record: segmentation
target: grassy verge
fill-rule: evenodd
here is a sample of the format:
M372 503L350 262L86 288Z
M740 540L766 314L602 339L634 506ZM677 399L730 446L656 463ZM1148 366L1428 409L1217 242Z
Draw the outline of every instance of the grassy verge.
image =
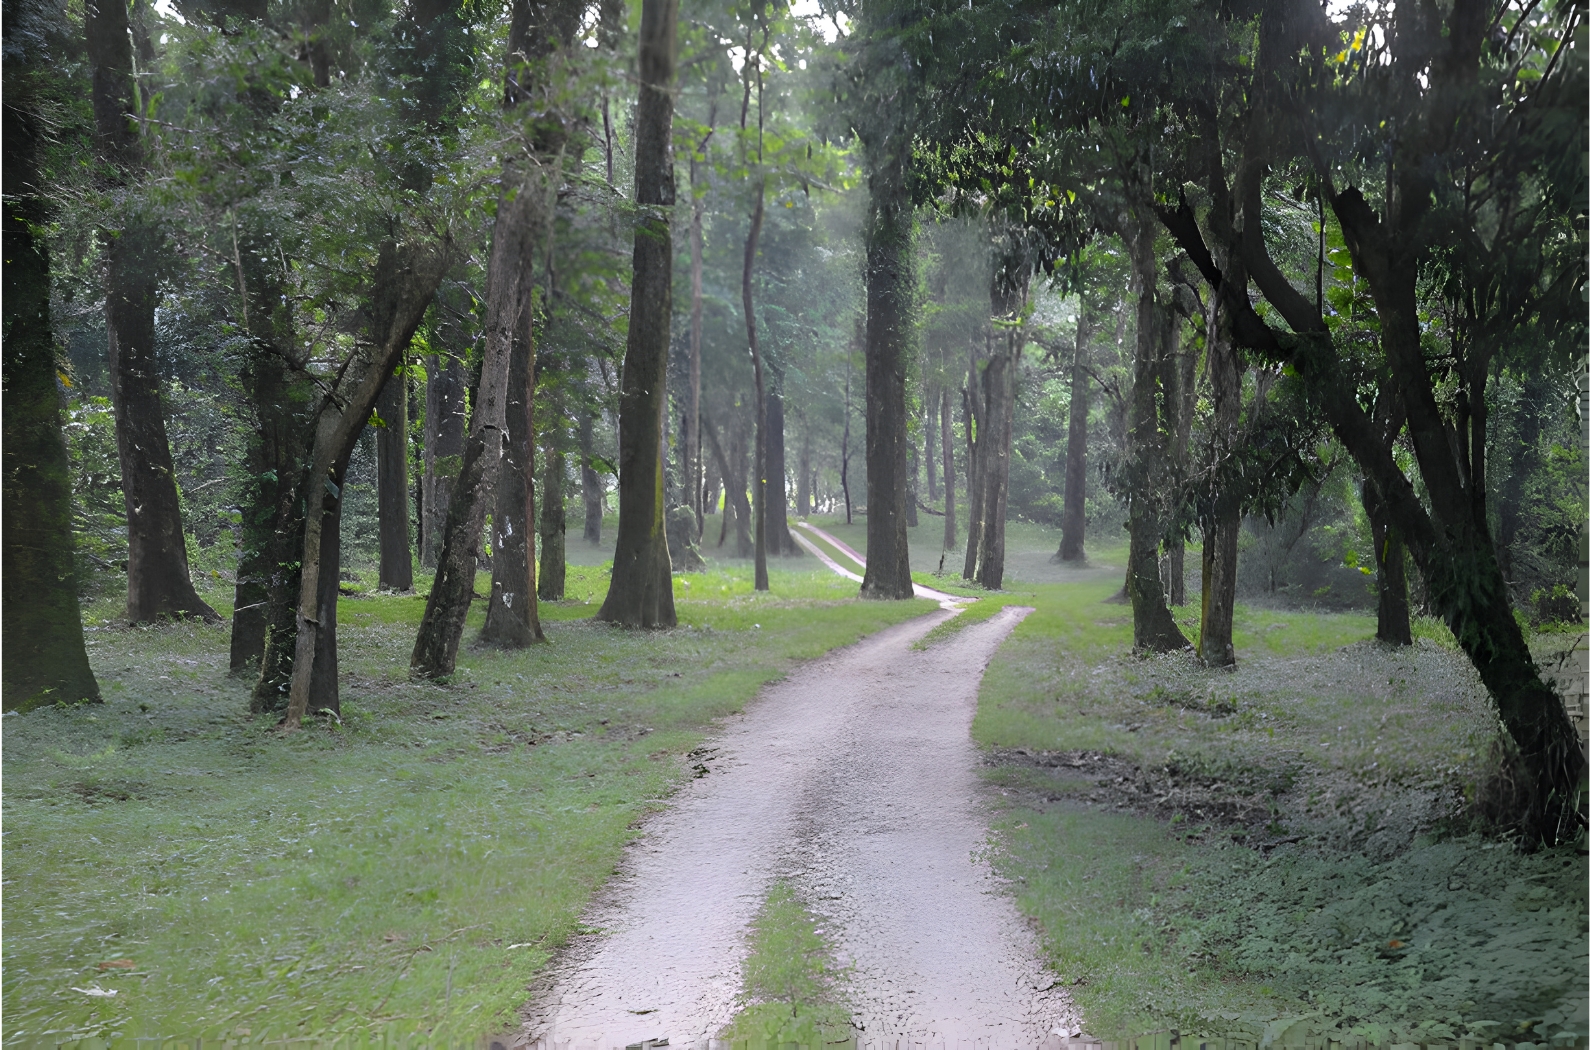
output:
M1586 1032L1586 861L1579 847L1525 854L1471 832L1463 808L1485 778L1496 721L1474 673L1433 624L1415 647L1395 652L1372 643L1373 616L1238 609L1236 672L1202 670L1188 656L1131 657L1129 608L1104 602L1120 585L1104 581L1033 587L1036 608L994 660L984 681L973 735L989 750L989 779L1005 800L996 861L1043 932L1049 964L1074 995L1090 1031L1108 1035L1171 1027L1213 1035L1275 1036L1293 1023L1395 1041L1534 1039Z
M510 1023L530 981L571 931L638 824L689 773L686 758L719 716L736 710L790 665L932 608L928 602L882 603L855 601L853 584L824 571L774 569L772 594L754 595L747 567L734 566L676 579L680 630L624 633L588 622L607 581L602 566L570 567L570 601L542 606L550 644L517 652L466 650L448 687L408 682L407 660L424 598L385 595L344 598L339 608L343 715L287 737L246 716L248 684L226 677L227 631L197 623L135 630L114 625L112 608L91 609L91 657L105 694L105 704L46 710L5 719L5 1039L19 1046L77 1033L103 1035L333 1034L389 1025L449 1033L454 1042Z

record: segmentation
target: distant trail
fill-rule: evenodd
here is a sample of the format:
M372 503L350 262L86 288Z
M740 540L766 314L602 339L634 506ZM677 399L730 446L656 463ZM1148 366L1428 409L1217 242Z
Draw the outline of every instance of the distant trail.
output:
M866 568L866 559L847 544L828 533L806 522L796 522L799 528L807 530L831 544L861 567ZM863 578L844 568L819 548L797 532L791 534L803 547L815 555L834 572L859 582ZM916 597L926 598L944 603L965 603L977 599L951 595L913 582L913 592Z
M1070 1025L1075 1014L1062 990L1045 988L1035 940L977 852L987 835L970 726L983 669L1004 638L1030 610L1012 607L922 652L911 646L954 612L936 611L827 655L772 686L733 721L704 760L709 773L689 783L650 825L585 921L605 932L581 936L545 978L518 1043L553 1048L613 1048L666 1036L674 1047L706 1047L735 1011L747 927L775 879L788 879L816 913L852 975L841 991L854 1014L862 1047L907 1036L954 1048L964 1038L988 1049L1034 1047L1053 1029Z

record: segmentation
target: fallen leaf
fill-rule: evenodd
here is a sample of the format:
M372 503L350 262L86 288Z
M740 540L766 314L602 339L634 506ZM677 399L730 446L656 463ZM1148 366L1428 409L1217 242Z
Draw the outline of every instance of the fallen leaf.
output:
M97 968L102 971L113 969L134 969L136 964L133 959L118 959L99 963Z
M1388 941L1388 947L1392 949L1399 949L1405 947L1404 942L1394 939Z
M83 988L72 986L71 990L79 992L83 994L95 997L114 997L119 993L114 989L101 989L97 985L89 988Z

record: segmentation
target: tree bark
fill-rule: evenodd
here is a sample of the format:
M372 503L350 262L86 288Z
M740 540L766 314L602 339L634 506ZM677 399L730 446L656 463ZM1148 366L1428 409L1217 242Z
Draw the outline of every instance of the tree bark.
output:
M1363 502L1370 521L1377 571L1377 640L1389 644L1403 646L1412 645L1410 610L1406 569L1406 549L1380 498L1375 486L1366 483L1363 488Z
M1198 655L1207 666L1222 667L1235 665L1233 634L1239 532L1241 520L1241 493L1232 490L1233 483L1219 487L1202 524L1203 532L1201 612ZM1206 355L1212 403L1211 454L1216 463L1233 455L1239 437L1242 385L1242 368L1239 351L1233 339L1230 315L1217 296L1211 296L1206 308Z
M814 487L812 483L811 442L809 427L802 416L801 443L797 466L796 503L797 516L804 519L810 515L814 496ZM779 403L782 407L782 397Z
M672 246L669 217L675 201L671 141L676 44L677 0L642 0L639 58L640 83L635 126L636 203L642 212L636 226L629 329L620 394L619 473L619 530L609 591L596 619L636 628L673 627L676 623L665 524L662 440L666 406L665 383L671 314Z
M155 345L155 310L165 245L159 230L146 218L130 213L131 202L124 202L120 229L109 233L106 274L106 310L109 370L128 531L128 620L141 623L170 616L220 619L198 595L191 581L172 460L165 428ZM132 51L125 0L103 0L86 8L84 24L88 55L92 66L92 99L99 156L121 178L144 167L141 147L133 127Z
M545 641L539 618L534 536L537 525L534 490L534 411L536 354L528 297L525 314L512 342L507 381L504 440L495 478L495 508L492 515L492 581L485 622L480 637L480 642L510 649ZM531 279L529 259L522 260L527 284Z
M723 481L725 507L718 545L722 548L731 525L735 530L737 541L736 556L742 558L751 557L754 552L750 531L751 509L746 495L748 466L743 429L737 425L730 428L730 446L726 455L710 419L703 415L703 423Z
M938 429L935 418L938 413L939 398L929 389L924 398L925 416L923 430L925 448L923 463L925 470L927 486L927 501L929 505L936 504L939 498L937 479L938 465L936 436Z
M566 591L566 519L564 497L564 478L566 466L561 427L547 427L543 440L543 483L540 520L541 551L538 578L538 598L547 601L562 601Z
M1067 440L1065 486L1062 519L1062 540L1055 558L1061 562L1085 563L1086 499L1086 457L1088 416L1090 408L1090 396L1088 368L1088 347L1094 328L1094 319L1087 306L1086 295L1080 297L1075 349L1072 367Z
M1126 591L1133 607L1134 649L1155 652L1167 652L1190 647L1167 606L1159 570L1159 549L1166 527L1164 461L1168 450L1158 408L1158 381L1173 315L1159 303L1156 290L1158 275L1151 231L1134 219L1126 232L1138 302L1133 386L1130 399L1130 419L1122 473L1128 497L1129 561Z
M583 408L578 418L581 459L581 486L584 515L582 536L585 542L594 546L601 545L603 494L601 477L593 467L594 443L592 412Z
M47 242L35 235L51 218L40 184L39 155L43 147L43 123L24 77L49 56L20 50L27 45L7 32L3 129L4 168L3 245L5 264L0 271L5 337L3 341L3 496L3 685L0 689L0 709L25 711L51 704L99 701L101 694L87 657L80 613L72 525L71 468L62 429L50 306L50 259Z
M265 246L245 240L248 249L235 252L245 324L253 340L242 380L248 395L252 426L247 455L248 483L239 498L242 505L241 544L236 576L230 644L230 671L234 674L258 673L265 649L270 619L271 582L283 562L297 557L276 543L276 530L284 496L289 498L302 467L314 390L300 361L288 350L294 342L291 313L275 267L257 264Z
M1172 475L1168 483L1178 491L1186 477L1193 415L1196 398L1196 373L1197 355L1184 350L1181 345L1181 322L1173 311L1167 311L1162 380L1164 391L1166 426L1170 436L1169 465ZM1186 605L1185 572L1185 539L1178 525L1165 538L1165 548L1169 565L1169 603L1174 606Z
M752 280L756 251L764 216L765 177L758 182L752 217L746 242L742 278L742 301L748 340L753 366L755 406L755 440L752 473L754 551L754 588L758 591L769 591L767 563L768 546L767 529L767 429L768 423L767 398L762 358L755 321Z
M955 471L954 465L950 394L947 387L940 392L940 432L943 461L945 516L943 547L945 551L953 550L956 542Z
M285 724L292 728L336 691L335 645L336 585L341 498L348 460L384 385L403 356L451 262L451 243L398 245L383 243L371 284L370 330L373 342L365 350L362 370L348 369L337 400L327 397L323 403L309 470L300 485L305 511L292 667Z
M1020 349L1013 335L1008 347L993 356L983 372L983 418L986 428L979 437L980 483L982 504L975 580L987 589L998 590L1002 587L1005 547L1005 531L1014 393L1015 354Z
M765 478L767 506L766 530L770 552L781 556L800 556L802 551L791 536L788 523L788 502L785 454L785 422L784 403L781 394L775 390L768 393L766 403L767 428L766 467Z
M454 351L430 356L427 360L426 435L424 455L422 542L422 566L434 569L437 565L455 480L460 471L465 437L467 383L462 359Z
M866 454L868 493L867 524L867 564L861 590L862 597L897 600L913 598L905 507L909 492L907 465L908 444L905 387L911 349L912 305L915 290L912 248L913 209L907 184L908 146L905 136L889 135L883 144L869 151L869 213L866 234Z
M408 416L406 375L399 371L389 377L378 400L377 412L385 425L377 430L376 439L378 494L379 564L379 587L405 593L413 589L413 566L409 506L408 461Z
M986 447L983 441L987 411L981 404L980 392L981 378L974 351L966 385L962 390L964 423L967 447L967 495L968 517L967 542L962 577L970 581L976 578L977 559L981 549L982 515L984 508L982 481L982 452Z

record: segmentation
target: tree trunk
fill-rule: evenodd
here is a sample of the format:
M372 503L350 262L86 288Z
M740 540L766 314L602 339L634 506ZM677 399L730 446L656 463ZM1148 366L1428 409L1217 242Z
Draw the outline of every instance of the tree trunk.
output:
M986 430L979 438L981 506L976 581L988 590L1000 590L1002 585L1005 548L1005 523L1007 503L1016 363L1015 355L1019 350L1019 344L1011 334L1009 347L992 357L983 373L983 414Z
M690 164L692 199L692 217L690 233L691 261L691 299L689 389L685 435L685 466L687 499L696 516L698 538L704 530L703 460L701 438L701 362L703 327L703 228L705 197L696 193L700 162L693 152ZM715 103L712 112L715 118L716 110Z
M755 438L752 477L754 549L754 588L758 591L769 591L767 563L768 548L767 509L768 442L767 438L768 416L763 364L755 321L752 280L756 251L764 216L765 178L758 182L753 213L746 242L742 278L742 301L749 347L753 365L754 391Z
M471 436L465 451L465 468L454 488L439 564L410 662L413 675L430 678L452 675L468 608L474 594L473 575L478 563L480 536L508 433L510 402L521 417L513 426L527 427L529 381L523 371L511 375L512 357L531 353L530 328L533 311L532 261L544 246L543 230L550 214L550 192L555 188L551 162L532 156L529 172L507 172L494 226L487 278L485 344L479 390L471 420ZM514 531L523 536L534 519L517 510ZM509 592L522 596L524 583L515 577ZM523 472L522 453L511 468ZM469 471L471 453L478 459ZM499 505L500 514L510 509Z
M1162 360L1162 378L1167 429L1170 435L1169 465L1172 472L1171 485L1179 490L1187 474L1187 459L1196 395L1196 353L1185 352L1181 346L1181 320L1172 312L1167 310L1167 331ZM1185 540L1178 526L1166 537L1165 546L1169 564L1169 603L1174 606L1186 605L1185 576Z
M797 515L804 520L811 514L814 495L814 487L812 483L811 444L809 426L805 424L803 419L800 449L797 466L796 503ZM780 411L782 414L782 398L780 398ZM798 544L791 552L798 548Z
M930 506L936 504L939 498L937 479L938 463L936 438L938 429L935 418L938 413L938 398L930 389L924 397L925 415L923 429L925 449L923 463L926 475L927 501Z
M917 509L918 493L917 484L919 472L919 451L915 442L911 442L908 458L907 475L907 490L905 502L906 518L906 524L908 528L915 528L919 523Z
M976 578L977 560L981 549L982 515L984 508L982 484L982 453L986 447L983 438L984 424L986 420L986 407L981 405L980 395L981 375L977 368L974 352L966 385L962 390L964 422L967 446L968 518L967 541L962 577L970 581Z
M1130 418L1122 473L1128 497L1129 560L1126 590L1133 607L1134 649L1165 653L1190 647L1167 607L1159 570L1159 549L1166 523L1163 469L1167 448L1158 408L1158 385L1167 336L1175 318L1156 300L1157 264L1150 233L1134 221L1127 239L1134 270L1134 283L1138 300L1133 384L1130 400Z
M589 544L598 547L601 543L603 493L601 477L591 464L594 453L593 420L589 409L582 411L579 417L579 440L581 455L581 485L584 514L582 538Z
M534 537L537 526L534 490L535 444L534 412L536 351L528 309L513 339L508 372L503 449L497 465L495 484L495 508L492 515L492 582L485 622L479 639L482 643L515 649L546 640L539 619ZM529 259L522 262L530 281Z
M1232 490L1235 480L1219 489L1202 524L1203 534L1201 611L1198 655L1207 666L1222 667L1235 665L1233 632L1239 533L1241 521L1241 493ZM1231 319L1217 296L1212 296L1206 308L1206 355L1213 411L1211 430L1212 457L1217 463L1227 459L1234 453L1239 436L1242 388L1242 364L1231 330Z
M675 201L671 142L676 46L677 0L642 0L639 58L640 85L635 124L636 203L642 211L636 226L629 330L620 391L619 473L619 525L610 588L596 619L641 629L676 625L665 522L662 440L666 408L665 377L671 318L672 246L669 217Z
M953 550L956 542L955 471L954 467L950 394L947 387L940 392L940 434L943 459L945 518L943 545L945 551Z
M434 569L437 565L454 484L460 470L465 437L467 384L462 359L455 352L429 356L427 363L426 413L424 459L422 542L422 566Z
M766 474L767 513L766 527L770 552L782 556L800 556L802 551L791 536L788 523L788 500L785 455L785 422L784 403L780 393L772 391L767 394L766 409L767 423Z
M1062 540L1055 558L1061 562L1085 563L1086 497L1086 462L1087 428L1090 400L1088 365L1088 347L1094 328L1094 321L1084 296L1079 296L1079 310L1075 350L1072 368L1067 440L1065 486L1062 519Z
M3 341L3 490L3 692L0 709L24 711L58 702L71 703L100 700L100 690L87 658L80 612L72 528L72 487L70 462L62 431L50 302L50 259L46 240L34 235L51 219L40 186L41 119L24 80L48 55L9 52L24 45L7 33L4 119L4 267L0 271L5 337Z
M850 367L847 361L845 396L845 414L841 445L841 464L840 479L845 503L846 525L852 524L852 501L848 481L848 467L850 455L849 443L850 437Z
M909 363L915 289L912 247L913 209L907 183L908 145L903 136L891 136L869 161L870 206L866 234L866 376L867 564L861 590L862 597L898 600L913 598L905 508L909 493L905 388Z
M260 257L259 245L249 244L251 250L235 252L245 324L254 340L242 377L251 408L246 487L239 497L242 508L240 552L236 575L230 645L230 670L232 674L258 673L266 646L272 577L279 571L278 560L296 560L296 556L277 546L275 536L283 497L290 494L302 469L313 389L299 361L286 358L293 343L291 314L275 266L249 264Z
M548 427L543 440L544 472L540 519L541 552L538 579L538 598L547 601L562 601L566 591L566 518L564 498L564 476L566 467L561 428Z
M1363 502L1370 521L1377 569L1377 639L1388 644L1406 646L1412 644L1410 613L1406 567L1406 549L1395 526L1391 521L1374 486L1367 483L1363 486Z
M309 469L299 487L305 506L292 664L285 723L294 727L328 697L335 697L335 639L336 585L341 499L348 460L381 392L405 352L451 262L451 243L398 245L383 243L371 284L370 329L373 339L362 368L349 367L336 397L324 398Z
M124 203L121 229L107 233L106 306L109 372L128 529L128 577L127 618L134 623L187 615L218 621L216 613L198 596L190 578L179 499L164 421L155 343L155 311L165 247L162 235L147 218L128 214ZM122 177L143 168L142 148L130 123L134 106L131 41L125 0L104 0L87 8L84 23L88 56L92 66L92 97L99 157Z
M743 428L737 423L730 429L730 446L726 454L709 419L703 418L724 485L724 512L718 545L722 548L731 525L735 530L737 542L736 556L740 558L752 557L754 550L751 535L751 508L747 498L748 459Z
M389 377L378 400L377 411L384 424L376 433L378 493L378 522L380 542L379 587L400 592L413 590L413 566L409 507L407 378L402 371Z

